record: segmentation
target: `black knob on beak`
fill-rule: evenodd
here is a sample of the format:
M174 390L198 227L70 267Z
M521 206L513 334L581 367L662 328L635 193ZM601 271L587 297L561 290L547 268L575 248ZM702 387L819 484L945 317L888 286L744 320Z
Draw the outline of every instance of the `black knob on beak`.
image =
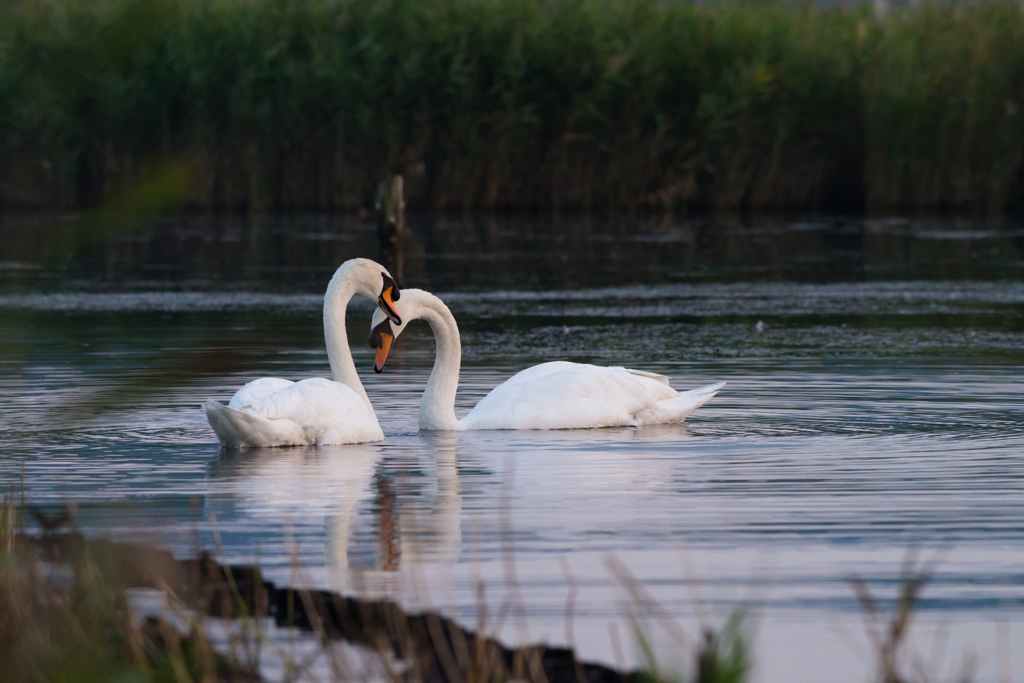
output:
M382 272L383 284L382 292L387 290L389 287L393 289L392 296L392 300L396 301L400 299L400 290L395 280L386 273Z
M382 333L394 337L394 334L389 320L385 319L371 330L369 337L369 346L373 349L380 349L383 343Z

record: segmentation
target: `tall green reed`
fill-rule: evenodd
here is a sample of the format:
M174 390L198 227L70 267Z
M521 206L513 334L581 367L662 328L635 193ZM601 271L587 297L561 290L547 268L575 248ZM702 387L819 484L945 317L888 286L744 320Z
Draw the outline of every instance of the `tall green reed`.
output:
M261 210L350 209L368 205L378 175L403 172L411 206L421 208L664 208L933 209L1004 210L1024 201L1024 146L1018 109L1024 102L1024 19L1018 4L1001 0L927 4L894 10L879 23L864 3L824 6L778 2L617 0L11 0L0 6L0 203L8 207L95 205L153 165L179 159L194 173L188 204L194 207Z

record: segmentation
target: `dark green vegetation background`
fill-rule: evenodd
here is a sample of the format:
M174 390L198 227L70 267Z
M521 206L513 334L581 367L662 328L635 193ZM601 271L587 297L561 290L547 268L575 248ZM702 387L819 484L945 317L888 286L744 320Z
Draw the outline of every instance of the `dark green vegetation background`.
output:
M0 205L5 208L74 207L109 201L122 188L150 177L158 195L165 184L179 188L185 207L264 210L350 209L366 205L380 173L403 172L413 208L569 209L694 207L1001 212L1024 204L1024 21L1020 4L997 1L931 3L894 10L878 21L867 4L834 5L634 0L5 0L0 3Z

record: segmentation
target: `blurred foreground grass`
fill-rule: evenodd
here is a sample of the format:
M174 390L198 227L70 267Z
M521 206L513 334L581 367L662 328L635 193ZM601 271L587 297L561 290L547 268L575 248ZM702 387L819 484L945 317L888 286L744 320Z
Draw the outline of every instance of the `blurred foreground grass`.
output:
M190 178L185 204L197 208L246 208L251 210L348 209L368 205L378 175L403 172L413 208L587 208L686 207L1004 211L1024 204L1024 17L1017 1L931 2L894 9L878 21L867 4L603 0L8 0L0 4L0 207L96 206L162 159L185 159Z
M607 564L628 598L623 607L634 631L642 666L632 672L578 660L572 649L537 644L508 648L486 632L497 632L508 613L506 604L489 623L482 582L479 622L475 632L436 612L408 613L394 601L361 599L303 587L279 587L264 579L258 567L221 564L206 550L190 560L177 560L167 551L126 543L87 539L75 530L75 509L72 505L52 518L19 500L13 487L0 501L0 667L5 683L171 682L264 681L268 670L279 672L281 681L341 681L370 680L403 683L744 683L752 673L745 609L736 609L722 626L711 625L703 614L699 638L689 634L613 556ZM861 604L876 666L873 680L882 683L906 683L937 680L907 641L919 597L935 566L920 565L911 551L903 568L896 601L878 601L864 581L854 576L849 581ZM678 651L655 650L649 631L655 624L674 640ZM566 618L571 621L575 585L571 583ZM970 665L956 679L964 683L974 680ZM157 593L159 600L141 600L139 589ZM26 532L26 512L35 517L32 533ZM699 614L704 612L699 590L694 597ZM667 660L683 670L665 667ZM339 650L340 641L351 649Z
M0 504L0 670L6 683L119 681L162 682L264 681L266 668L279 670L282 681L338 681L371 680L393 683L606 683L675 683L679 678L660 673L644 639L646 669L624 671L578 660L572 650L539 644L508 648L484 632L487 619L484 606L476 633L435 612L407 613L394 602L356 599L320 590L278 587L263 578L257 567L224 565L205 552L182 562L165 551L131 544L85 539L81 534L61 528L75 523L73 506L53 519L15 499L13 487ZM704 642L693 648L693 683L740 683L746 678L748 663L736 619L720 633L708 629ZM139 588L159 593L158 607L140 602ZM25 511L34 514L41 533L25 533ZM271 635L275 627L289 629L287 643ZM357 647L346 652L336 646L341 640ZM626 582L633 592L640 590L629 576ZM494 629L505 619L499 612ZM304 644L295 634L305 631Z

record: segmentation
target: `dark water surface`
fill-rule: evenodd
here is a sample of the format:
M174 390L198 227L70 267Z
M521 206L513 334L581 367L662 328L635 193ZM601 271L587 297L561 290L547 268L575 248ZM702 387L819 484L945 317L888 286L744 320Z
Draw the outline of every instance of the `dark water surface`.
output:
M401 337L385 374L375 376L366 340L372 308L365 302L349 309L350 344L387 438L380 444L331 448L221 452L198 406L208 395L225 401L244 382L261 376L310 377L328 373L321 326L322 289L334 268L349 256L374 255L373 232L355 218L311 217L284 220L194 217L100 233L71 220L10 216L0 223L0 446L0 480L6 486L23 478L28 502L56 507L71 499L86 532L159 542L184 555L217 536L231 562L261 562L273 579L394 597L410 607L434 606L475 625L480 604L475 582L484 579L490 623L508 640L574 641L588 659L637 661L626 610L645 616L656 611L632 598L609 563L621 562L693 637L703 622L720 623L736 608L750 608L756 681L863 681L873 666L850 576L864 577L879 598L892 598L907 557L935 564L915 624L916 652L935 677L949 679L974 655L978 680L999 680L1003 660L1017 679L1024 671L1024 231L1011 225L839 219L740 223L499 219L413 222L407 283L439 292L459 320L465 354L457 408L463 412L516 370L553 359L624 365L666 374L679 390L727 379L724 391L682 425L589 431L417 434L415 414L434 356L429 330L420 322ZM671 665L675 648L655 618L644 620ZM493 624L506 601L513 606L499 625Z

